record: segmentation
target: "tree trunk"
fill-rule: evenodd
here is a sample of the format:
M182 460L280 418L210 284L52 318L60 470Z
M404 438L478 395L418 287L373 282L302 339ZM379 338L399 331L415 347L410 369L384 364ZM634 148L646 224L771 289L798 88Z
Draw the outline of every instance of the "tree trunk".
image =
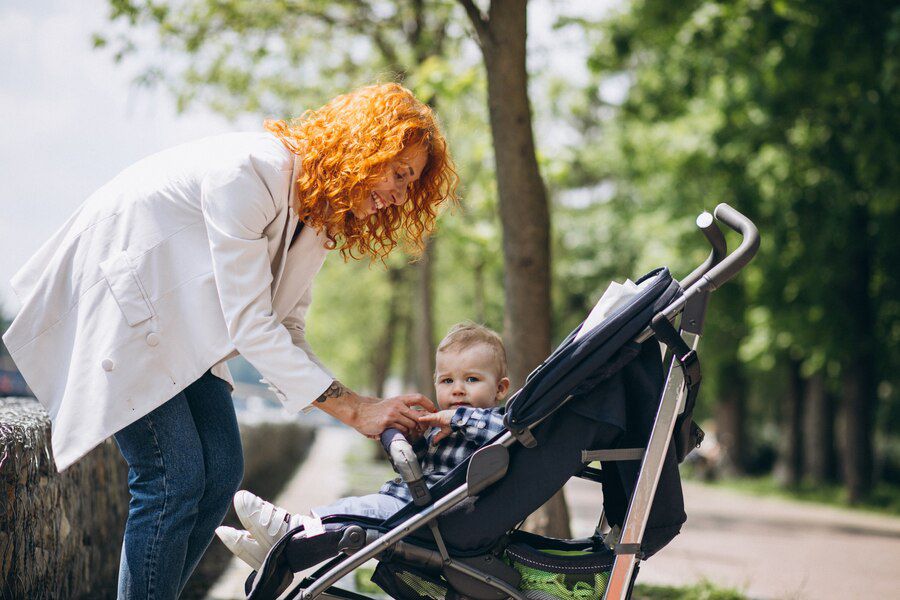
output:
M484 260L479 259L473 269L474 288L473 299L473 313L477 322L483 324L486 322L485 296Z
M402 379L404 392L417 391L417 367L416 348L413 342L415 326L413 312L414 299L410 297L412 293L413 279L411 270L406 270L404 277L404 286L406 290L406 297L401 304L402 309L400 317L399 329L403 343L404 354Z
M432 268L434 256L434 241L430 238L426 243L425 251L414 265L415 302L413 319L414 327L414 338L410 341L415 349L415 375L416 391L428 397L433 397L434 387L434 356L435 352L434 341L432 299Z
M520 386L529 372L543 361L550 350L550 226L548 201L536 158L527 85L526 54L526 0L492 1L486 18L472 0L460 0L468 15L477 34L487 73L489 117L493 139L503 240L505 303L504 331L509 359L509 374L513 390ZM564 497L560 492L541 509L544 513L535 519L543 521L547 529L567 534L569 529Z
M806 477L813 483L819 484L834 480L835 473L834 430L834 412L833 399L827 391L824 373L820 370L812 375L807 381L805 388L804 407L804 469Z
M747 473L749 465L747 410L749 385L745 367L738 353L746 334L746 327L742 317L746 300L743 284L738 280L718 290L712 299L710 320L715 326L709 328L706 337L706 349L715 351L708 353L708 364L712 365L717 384L715 413L717 441L720 445L719 473L728 476L739 476Z
M787 362L788 372L787 385L781 406L781 438L779 463L775 473L782 486L796 487L800 482L802 477L802 424L804 384L800 371L800 362L792 359Z
M846 321L848 355L843 362L841 375L845 426L844 431L844 477L850 503L859 502L871 490L873 469L873 410L876 394L873 346L875 342L874 321L869 292L872 265L871 248L868 243L869 237L869 221L867 205L861 204L853 207L846 232L848 238L846 246L847 273L846 284L842 298L847 303L841 313Z
M736 476L745 474L747 462L746 433L746 392L747 388L742 366L736 362L727 368L727 373L719 373L719 380L731 382L728 386L724 386L719 395L715 414L717 438L721 448L721 462L718 468L722 475Z
M844 457L843 463L844 471L844 479L848 494L848 499L852 504L861 501L872 487L872 473L873 461L871 411L871 364L857 358L849 361L842 376L842 389L844 408L844 441L843 445Z
M508 345L510 378L514 389L522 384L527 374L546 357L550 349L550 230L548 201L536 159L527 86L526 55L526 2L522 0L491 2L488 19L475 27L483 32L479 35L487 72L489 115L494 145L500 214L503 237L505 303L506 307L504 329Z
M572 537L569 525L569 513L563 490L560 490L543 506L527 518L522 526L523 530L554 538L566 539Z
M397 330L400 323L400 312L399 308L400 298L403 293L402 276L403 272L400 268L392 267L387 270L387 276L391 290L387 311L387 318L382 335L376 346L376 350L373 357L372 386L376 396L380 398L384 397L385 385L390 370Z

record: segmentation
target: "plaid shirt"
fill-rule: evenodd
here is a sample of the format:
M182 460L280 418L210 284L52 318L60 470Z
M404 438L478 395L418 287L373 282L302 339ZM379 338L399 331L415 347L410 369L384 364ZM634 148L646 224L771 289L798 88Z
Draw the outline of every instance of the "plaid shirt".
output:
M503 414L499 407L487 409L467 407L458 407L451 420L452 433L434 445L431 441L441 429L432 427L425 436L412 444L420 463L426 485L430 488L453 468L464 460L497 434L505 430L503 423ZM406 484L398 477L384 484L378 493L390 495L408 502L412 499Z

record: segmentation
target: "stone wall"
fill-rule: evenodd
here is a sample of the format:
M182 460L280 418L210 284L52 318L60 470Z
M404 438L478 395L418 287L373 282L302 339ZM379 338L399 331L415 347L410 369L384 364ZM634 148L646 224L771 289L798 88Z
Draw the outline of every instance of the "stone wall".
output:
M34 399L0 398L0 599L115 598L120 547L128 506L127 467L111 438L61 474L56 472L50 449L50 426L47 414ZM245 457L245 474L243 487L265 497L273 497L304 458L314 436L313 430L291 420L285 422L240 424ZM201 598L230 556L221 544L215 539L184 592L183 598ZM232 513L225 522L235 523Z
M127 468L113 441L108 440L62 474L57 473L50 453L50 428L47 414L34 399L0 398L0 550L0 598L54 599L63 598L114 598L120 545L128 503Z

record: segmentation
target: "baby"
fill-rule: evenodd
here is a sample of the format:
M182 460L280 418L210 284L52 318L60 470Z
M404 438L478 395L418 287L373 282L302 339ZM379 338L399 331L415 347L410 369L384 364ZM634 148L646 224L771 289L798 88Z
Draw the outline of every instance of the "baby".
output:
M470 323L461 323L452 327L438 346L436 354L435 387L439 411L432 413L425 413L418 417L419 423L430 430L413 441L413 447L420 461L425 482L430 487L490 439L503 430L503 416L497 406L507 393L509 386L505 351L500 336L488 328ZM313 508L312 516L294 515L243 490L236 493L234 499L235 510L246 531L223 526L216 530L217 535L232 552L255 569L259 568L269 549L289 530L301 524L312 530L320 525L318 518L333 514L354 515L386 519L412 500L405 484L398 478L384 484L378 493L355 497L344 497L327 506Z

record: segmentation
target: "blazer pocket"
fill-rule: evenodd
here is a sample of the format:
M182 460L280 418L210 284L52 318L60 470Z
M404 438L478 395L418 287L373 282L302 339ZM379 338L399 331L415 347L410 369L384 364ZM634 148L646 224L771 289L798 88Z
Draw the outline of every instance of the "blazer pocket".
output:
M135 326L153 317L154 313L152 306L138 277L125 251L121 251L98 265L114 297L129 326Z

